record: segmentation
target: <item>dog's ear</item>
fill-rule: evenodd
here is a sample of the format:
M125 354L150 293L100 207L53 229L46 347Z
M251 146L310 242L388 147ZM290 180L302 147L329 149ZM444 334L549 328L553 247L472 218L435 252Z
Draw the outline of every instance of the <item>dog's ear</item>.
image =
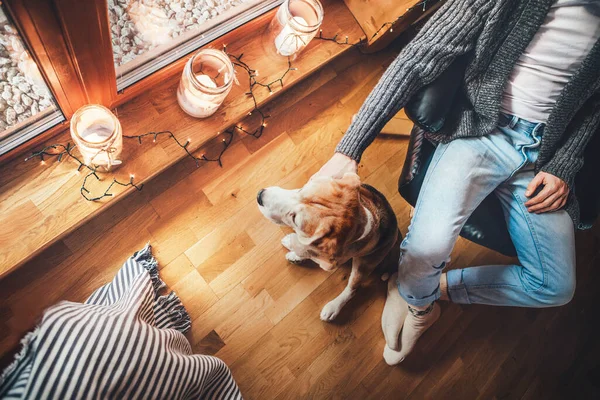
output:
M306 246L310 246L318 249L320 255L327 258L333 263L343 250L344 244L348 237L348 233L352 228L352 223L346 219L341 219L337 217L329 217L319 219L319 224L317 228L311 236L299 233L298 238L301 243Z
M301 244L319 249L319 254L333 260L335 259L336 253L340 248L338 228L337 230L334 224L333 219L329 217L327 218L321 219L317 228L312 235L308 236L302 233L298 233L298 239Z
M311 235L307 235L307 233L300 231L297 232L299 242L303 245L307 246L311 246L328 234L329 230L327 226L323 224L323 221L321 221L318 226Z

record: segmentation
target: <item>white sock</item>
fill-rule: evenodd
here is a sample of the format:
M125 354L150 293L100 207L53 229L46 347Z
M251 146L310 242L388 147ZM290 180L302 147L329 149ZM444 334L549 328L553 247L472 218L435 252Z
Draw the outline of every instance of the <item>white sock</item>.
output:
M398 274L394 273L388 280L388 290L385 304L382 316L382 328L387 346L391 349L396 350L400 350L399 341L400 332L401 330L405 319L408 313L408 305L402 297L400 296L397 285L397 280Z
M403 361L407 355L411 353L421 335L432 325L436 322L440 315L441 311L438 304L434 303L430 312L424 315L414 315L409 312L406 317L402 328L399 351L394 350L386 345L384 349L383 356L388 365L395 365Z

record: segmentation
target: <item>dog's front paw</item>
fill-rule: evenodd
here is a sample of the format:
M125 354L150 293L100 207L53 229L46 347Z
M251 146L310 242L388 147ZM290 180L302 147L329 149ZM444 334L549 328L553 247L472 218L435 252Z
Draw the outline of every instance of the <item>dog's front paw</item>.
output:
M282 238L281 243L285 248L291 251L292 249L292 236L296 234L292 233L287 235Z
M320 320L328 322L334 320L339 314L342 308L342 307L339 303L334 300L332 300L324 306L320 314Z
M291 251L287 253L285 257L287 261L291 263L298 264L305 260L305 259L297 255L295 252Z

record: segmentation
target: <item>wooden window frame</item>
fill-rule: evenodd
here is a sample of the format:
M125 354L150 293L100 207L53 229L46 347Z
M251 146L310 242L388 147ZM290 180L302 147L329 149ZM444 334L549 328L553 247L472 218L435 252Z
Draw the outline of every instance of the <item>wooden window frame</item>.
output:
M86 103L85 91L81 81L78 76L77 66L73 61L68 45L64 40L61 24L51 1L47 0L5 0L4 3L6 11L18 30L24 42L47 84L60 110L66 120L0 156L0 163L4 163L9 160L30 150L68 127L68 120L75 110Z

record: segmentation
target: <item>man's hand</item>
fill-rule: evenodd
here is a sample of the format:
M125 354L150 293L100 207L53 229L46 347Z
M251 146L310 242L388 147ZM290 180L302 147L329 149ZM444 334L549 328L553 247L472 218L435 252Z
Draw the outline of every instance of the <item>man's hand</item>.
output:
M568 185L561 179L551 174L544 172L539 172L530 183L527 188L525 195L529 197L533 196L539 186L544 185L543 189L536 195L528 200L525 205L530 213L536 213L536 214L559 210L564 206L567 200L569 192Z
M357 173L357 162L349 157L343 154L339 153L335 153L329 161L322 166L320 170L311 177L311 179L321 176L328 176L334 178L342 178L345 173Z

